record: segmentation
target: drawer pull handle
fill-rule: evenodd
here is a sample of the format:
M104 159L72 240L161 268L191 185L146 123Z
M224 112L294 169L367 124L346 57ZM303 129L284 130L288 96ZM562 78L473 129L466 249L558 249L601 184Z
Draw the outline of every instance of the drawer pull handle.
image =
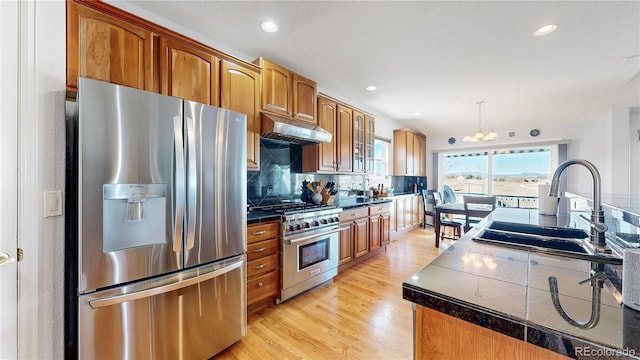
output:
M265 264L260 264L262 265L258 265L251 267L255 270L261 269L265 267L267 265Z
M253 253L259 253L264 251L268 248L267 247L263 247L261 248L252 250Z
M263 287L263 282L258 282L257 285L259 288Z
M262 235L268 232L265 230L261 230L263 231L252 232L252 235Z

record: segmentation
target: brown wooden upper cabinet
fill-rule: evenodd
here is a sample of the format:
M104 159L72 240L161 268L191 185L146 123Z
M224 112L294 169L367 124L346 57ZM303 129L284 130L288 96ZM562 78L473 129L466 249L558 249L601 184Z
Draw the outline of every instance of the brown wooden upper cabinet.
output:
M219 106L219 83L220 79L219 72L220 60L212 53L204 49L199 49L171 39L161 38L160 43L160 70L161 92L164 94L198 102L215 106Z
M318 112L319 126L326 130L332 134L332 141L329 143L316 144L303 146L303 151L302 168L303 172L353 172L353 110L350 108L323 96L318 96Z
M256 59L262 70L262 109L266 111L286 117L292 118L317 124L316 111L317 83L263 58Z
M337 172L353 172L353 154L354 150L353 137L353 111L351 108L338 104L337 107L337 123L336 127L337 131L336 138L336 144Z
M394 168L393 175L398 176L426 176L425 158L426 148L426 139L422 134L418 134L406 129L398 129L394 131L393 151L394 155Z
M365 128L366 126L365 121L365 117L363 113L354 110L353 113L353 172L365 172Z
M361 173L372 170L374 165L375 118L371 116L323 95L318 95L317 113L318 125L332 134L332 139L330 143L303 146L302 172L327 172L332 173L357 172Z
M74 2L67 2L67 88L72 91L77 89L77 77L83 77L95 79L126 86L153 91L155 86L153 79L154 68L152 52L153 37L151 32L133 24L114 17Z
M303 146L303 150L302 168L303 172L335 172L337 168L336 141L337 133L337 102L322 96L318 96L318 125L332 135L332 141L329 143L323 143L315 145L307 145Z
M372 115L365 114L365 155L364 153L365 161L365 172L372 173L376 170L374 169L375 163L375 119Z
M89 1L67 1L67 89L77 91L77 77L86 77L165 94L233 110L247 115L247 170L259 170L260 120L260 66L248 63L116 8L103 2ZM306 96L308 92L303 85L297 85Z
M316 124L317 123L316 116L316 111L317 87L317 83L314 81L293 72L293 117L296 119L305 121Z
M245 114L247 115L247 170L252 171L258 171L260 168L260 134L261 130L260 113L260 73L242 66L223 60L221 63L221 77L220 81L221 103L221 107Z

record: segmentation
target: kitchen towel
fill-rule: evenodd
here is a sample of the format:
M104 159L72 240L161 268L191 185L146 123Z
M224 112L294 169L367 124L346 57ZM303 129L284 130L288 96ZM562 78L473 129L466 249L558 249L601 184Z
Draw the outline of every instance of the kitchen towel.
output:
M624 305L636 310L640 311L640 249L625 249L623 257L622 294L622 298Z
M550 184L538 184L538 204L539 214L544 215L556 215L557 207L559 198L549 196Z

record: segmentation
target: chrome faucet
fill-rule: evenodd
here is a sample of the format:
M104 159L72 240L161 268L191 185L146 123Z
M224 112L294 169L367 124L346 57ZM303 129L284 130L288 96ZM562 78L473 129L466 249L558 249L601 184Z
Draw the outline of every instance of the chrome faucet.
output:
M601 195L601 178L598 170L591 162L582 159L566 160L558 166L553 175L550 189L549 196L554 197L558 197L560 177L566 168L572 165L577 164L584 166L590 171L593 181L593 207L590 218L582 217L590 222L591 231L590 232L590 240L592 244L596 245L599 249L603 249L606 245L604 233L609 229L604 222L604 214L602 210Z

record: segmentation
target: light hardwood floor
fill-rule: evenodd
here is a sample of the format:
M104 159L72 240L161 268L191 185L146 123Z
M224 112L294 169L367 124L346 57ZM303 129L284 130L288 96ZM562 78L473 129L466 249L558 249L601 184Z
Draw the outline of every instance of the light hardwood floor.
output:
M338 274L333 281L310 290L279 305L270 307L249 315L247 336L214 358L217 359L385 359L412 359L412 316L411 303L402 299L402 282L408 278L438 255L432 228L425 230L418 228L393 241L384 252L350 268ZM445 239L442 249L448 245Z

